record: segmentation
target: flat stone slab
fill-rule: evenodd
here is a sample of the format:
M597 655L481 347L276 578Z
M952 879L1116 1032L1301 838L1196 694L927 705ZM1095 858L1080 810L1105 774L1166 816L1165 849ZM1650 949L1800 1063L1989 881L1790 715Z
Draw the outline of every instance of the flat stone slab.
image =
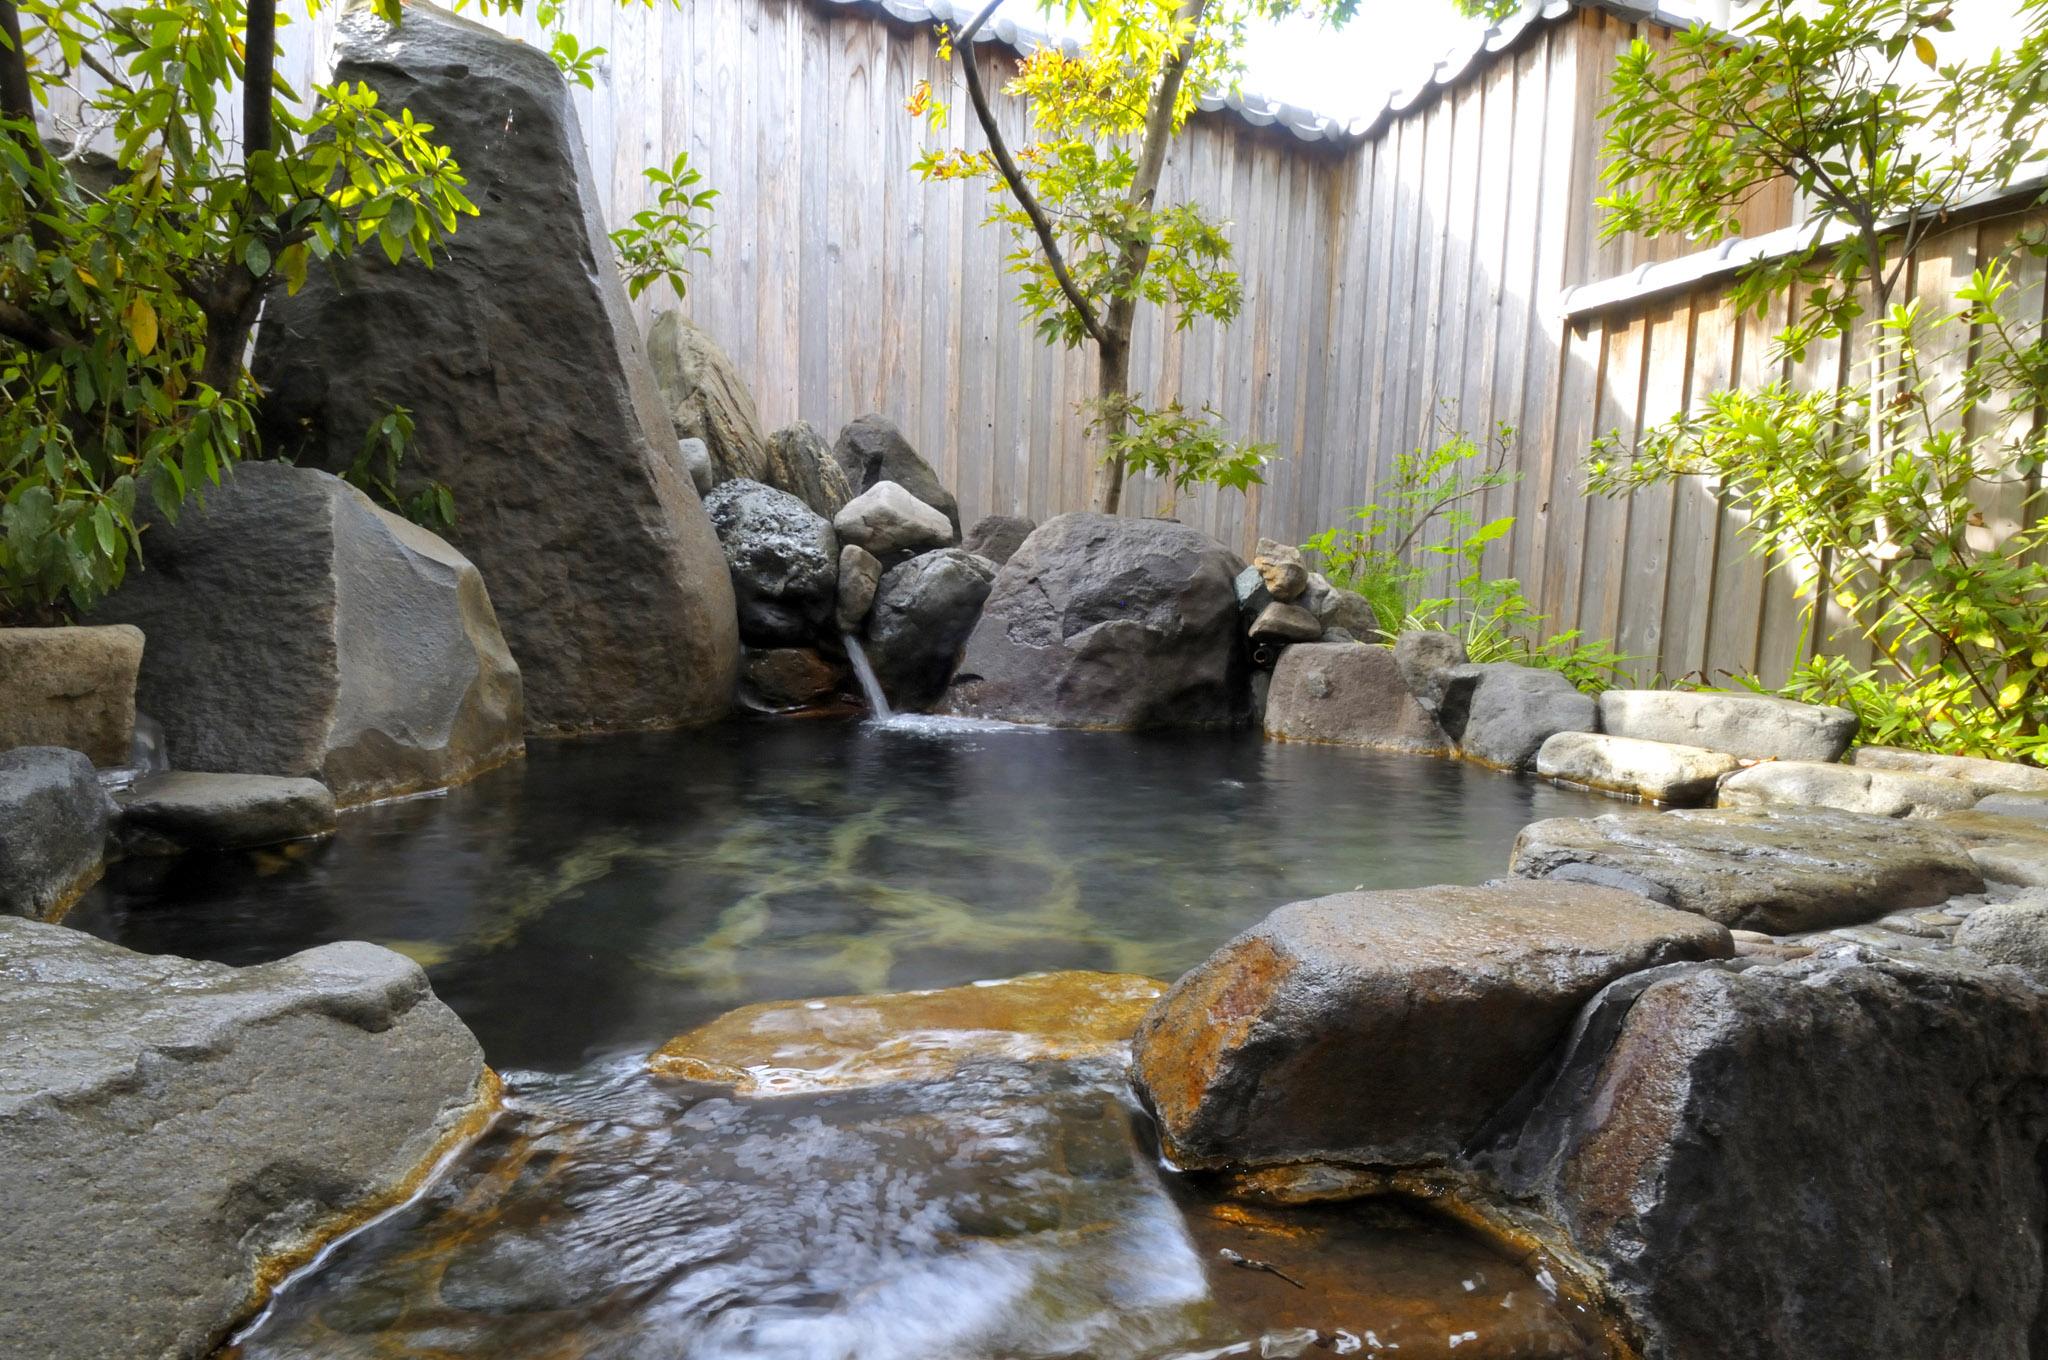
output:
M433 994L417 964L364 942L326 945L274 963L240 969L171 957L141 955L62 927L0 918L0 1166L0 1328L8 1353L61 1360L209 1355L284 1265L306 1258L318 1243L405 1192L451 1141L477 1124L494 1088L474 1037Z
M1585 788L1670 805L1694 805L1712 801L1718 780L1740 767L1733 755L1704 748L1595 733L1561 732L1548 738L1538 752L1536 770L1544 778Z
M2004 794L2036 794L2048 799L2048 768L1983 758L1954 756L1881 746L1861 746L1850 755L1850 762L1860 768L1905 772L1936 776L1965 783L1981 795Z
M81 752L55 747L25 747L0 754L0 914L39 918L59 917L101 874L114 807L99 783L92 761Z
M1452 747L1448 736L1405 687L1392 648L1349 642L1288 646L1274 668L1264 712L1264 734L1273 739L1330 743L1420 754L1448 754Z
M1719 786L1718 803L1724 807L1823 807L1887 818L1922 817L1971 808L1980 796L1969 784L1953 779L1909 771L1806 761L1775 761L1755 765L1728 777Z
M1134 1081L1158 1117L1165 1152L1187 1167L1248 1166L1322 1158L1376 1165L1434 1165L1450 1160L1542 1065L1582 1004L1610 980L1672 961L1728 957L1734 945L1724 928L1629 893L1584 884L1511 882L1487 886L1345 893L1284 906L1183 977L1145 1018L1134 1045Z
M1840 708L1807 704L1771 696L1703 691L1649 690L1609 690L1598 697L1600 729L1613 735L1703 747L1752 760L1839 761L1856 734L1858 723L1854 714Z
M1781 935L1854 924L1894 912L1939 904L1958 894L1980 891L1984 885L1963 841L1929 821L1903 821L1832 810L1705 809L1611 814L1589 819L1563 818L1533 822L1517 837L1510 870L1519 877L1596 883L1626 889L1730 926Z
M1976 804L1975 811L1982 813L2037 823L2048 823L2048 792L2040 793L1996 793L1988 795Z
M737 1009L664 1045L649 1060L655 1075L729 1086L740 1096L783 1096L945 1079L967 1061L992 1058L1014 1061L1069 1060L1103 1057L1120 1052L1165 985L1149 977L1067 970L938 990L758 1004Z
M1987 882L2033 888L2048 888L2048 844L2030 841L1985 844L1973 846L1970 851L1972 858Z
M256 775L168 771L146 776L115 798L120 806L122 837L176 849L228 849L256 847L329 834L336 828L336 805L332 793L317 780Z

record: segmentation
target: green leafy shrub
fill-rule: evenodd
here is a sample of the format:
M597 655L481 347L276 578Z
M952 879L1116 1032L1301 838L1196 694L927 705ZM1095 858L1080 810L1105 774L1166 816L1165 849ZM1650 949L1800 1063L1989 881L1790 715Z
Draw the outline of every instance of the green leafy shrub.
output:
M1739 44L1695 32L1661 55L1639 43L1623 58L1614 83L1606 231L1723 232L1759 188L1789 179L1810 203L1812 233L1798 249L1746 271L1734 296L1759 313L1791 288L1800 305L1773 353L1796 361L1822 340L1862 347L1851 381L1809 393L1783 383L1703 395L1691 410L1644 433L1632 450L1617 436L1597 444L1592 487L1611 495L1689 475L1711 476L1742 515L1753 552L1823 565L1825 590L1804 587L1808 630L1819 635L1829 603L1880 659L1870 670L1829 658L1801 667L1782 692L1844 704L1864 718L1866 739L1983 755L2040 758L2048 749L2048 526L2036 487L2048 448L2035 414L2048 404L2048 349L2037 301L2022 308L2013 265L2045 248L2026 231L1944 302L1894 302L1914 252L1958 202L2009 185L2016 170L2040 157L2045 6L2034 0L2020 47L1978 63L1940 66L1934 40L1950 28L1948 7L1911 0L1828 0L1816 7L1770 0L1740 26ZM2003 496L2004 523L1982 513L1988 498ZM1909 56L1932 74L1901 74Z
M1625 660L1606 644L1573 630L1542 639L1543 616L1536 611L1515 578L1487 578L1484 569L1485 550L1513 529L1514 515L1485 518L1478 508L1486 492L1516 484L1520 474L1510 470L1514 430L1501 423L1483 445L1443 421L1440 444L1397 457L1388 489L1380 501L1348 511L1354 523L1324 531L1305 542L1332 583L1365 596L1387 638L1407 630L1440 629L1460 635L1473 662L1507 661L1559 670L1591 693L1614 685ZM1426 591L1433 569L1450 573L1451 593L1432 597Z

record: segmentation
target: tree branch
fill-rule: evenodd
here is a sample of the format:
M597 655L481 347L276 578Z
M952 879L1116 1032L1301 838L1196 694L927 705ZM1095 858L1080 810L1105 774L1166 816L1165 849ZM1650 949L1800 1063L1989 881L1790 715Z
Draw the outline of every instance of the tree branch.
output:
M955 39L955 47L960 55L971 102L1002 177L1030 221L1055 278L1089 335L1100 344L1108 343L1107 333L1091 302L1072 277L1052 225L1044 209L1030 189L1009 150L987 100L971 46L975 35L1004 0L989 0ZM11 0L0 0L0 4L11 4Z
M27 311L12 303L0 301L0 335L16 341L28 347L46 351L77 346L78 342L67 333L47 325Z
M1188 33L1163 71L1161 83L1146 122L1139 164L1126 198L1132 207L1149 211L1161 177L1181 87L1195 50L1195 28L1199 25L1208 0L1184 0L1174 18L1190 25ZM1149 230L1127 241L1121 246L1118 273L1119 283L1124 287L1144 274L1153 242Z

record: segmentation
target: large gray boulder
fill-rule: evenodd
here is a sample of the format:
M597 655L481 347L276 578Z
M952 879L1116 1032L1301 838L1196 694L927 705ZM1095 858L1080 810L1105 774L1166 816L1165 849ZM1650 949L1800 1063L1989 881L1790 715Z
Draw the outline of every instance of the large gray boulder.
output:
M190 849L230 849L263 846L330 834L336 828L336 805L331 791L315 780L252 775L166 771L145 776L115 797L120 810L120 838L129 853L169 852Z
M1469 655L1463 639L1455 633L1434 629L1411 629L1399 633L1394 640L1392 651L1401 679L1425 711L1433 715L1439 713L1455 672L1469 664Z
M1958 894L1980 891L1984 883L1963 842L1929 822L1906 822L1832 810L1710 809L1617 813L1589 819L1559 818L1533 822L1517 836L1510 870L1521 877L1597 883L1623 888L1736 928L1783 934L1857 924L1896 911L1936 905Z
M884 481L897 483L918 500L944 514L953 532L947 542L959 542L962 527L956 500L930 465L920 456L894 424L881 414L867 413L844 426L834 446L834 456L856 495Z
M1734 945L1724 928L1624 892L1578 884L1508 884L1340 894L1284 906L1180 979L1142 1021L1133 1048L1134 1080L1158 1119L1164 1151L1182 1167L1251 1166L1321 1159L1384 1167L1451 1164L1510 1098L1539 1073L1582 1005L1616 977L1674 961L1728 957Z
M0 628L0 752L24 746L55 746L82 752L99 766L117 767L127 764L135 731L137 678L144 648L143 634L130 626L112 625L98 627Z
M8 915L52 919L62 915L101 875L114 808L98 781L92 761L80 752L54 747L23 747L0 754L0 918Z
M715 485L735 479L766 480L771 458L751 393L725 353L707 333L679 313L669 309L657 315L648 331L647 353L655 380L667 407L677 439L701 439L710 460Z
M1456 742L1461 757L1501 770L1532 769L1544 742L1560 731L1593 731L1599 723L1594 699L1578 690L1564 674L1551 670L1500 662L1455 666L1445 676L1441 701L1435 715Z
M769 438L766 465L762 481L796 497L829 522L855 494L822 434L808 422L798 421L775 431Z
M1666 805L1687 806L1713 802L1719 780L1739 768L1737 759L1725 753L1694 747L1586 732L1560 732L1547 739L1539 750L1535 769L1541 777L1562 783Z
M56 1360L207 1356L287 1267L307 1258L320 1242L398 1197L463 1133L479 1124L493 1088L475 1038L431 992L421 968L395 953L364 943L329 944L274 963L242 968L137 954L64 928L0 918L0 1166L0 1332L8 1354Z
M467 219L430 270L411 260L393 268L375 248L360 251L333 276L317 268L297 296L268 298L256 356L266 446L303 464L344 471L394 403L410 408L416 432L399 477L405 490L436 480L452 489L457 517L448 537L482 572L525 680L527 719L537 732L621 729L709 720L727 712L740 658L730 583L716 539L678 455L676 439L617 273L568 90L549 54L422 3L412 3L397 30L363 10L340 21L334 80L367 83L387 110L406 108L453 151L481 215Z
M839 545L832 525L791 494L749 479L726 480L705 501L705 508L718 535L731 573L741 637L751 647L776 647L805 644L830 630L837 596Z
M1876 1357L2027 1357L2041 1354L2048 1211L2041 1132L2048 1117L2048 1012L2043 993L2010 974L1883 961L1834 965L1813 961L1734 970L1716 965L1620 983L1590 1009L1580 1029L1587 1039L1520 1136L1508 1187L1547 1208L1640 1330L1646 1360L1872 1360Z
M1723 807L1826 807L1882 817L1924 817L1971 808L1980 796L1970 784L1959 780L1901 769L1872 768L1831 763L1789 760L1764 762L1732 774L1720 783L1717 801Z
M344 805L453 784L520 754L523 748L521 683L478 571L442 539L373 505L362 493L322 471L249 461L172 523L146 513L148 556L94 615L139 626L149 639L140 674L139 701L165 728L171 762L180 769L316 778Z
M1350 643L1322 643L1288 646L1273 669L1263 716L1264 734L1273 739L1322 742L1423 754L1448 754L1450 739L1403 685L1391 648Z
M1198 530L1170 521L1073 512L1040 525L1000 572L958 668L944 708L958 714L1063 726L1122 728L1229 725L1247 712L1248 666L1232 579L1244 568L1233 555Z
M962 646L976 625L996 574L996 566L985 559L955 548L923 554L893 568L882 576L866 625L866 653L892 706L902 709L926 708L943 694Z
M1857 732L1857 718L1847 710L1757 694L1666 690L1609 690L1599 696L1599 728L1613 735L1704 747L1751 760L1837 761L1842 757Z

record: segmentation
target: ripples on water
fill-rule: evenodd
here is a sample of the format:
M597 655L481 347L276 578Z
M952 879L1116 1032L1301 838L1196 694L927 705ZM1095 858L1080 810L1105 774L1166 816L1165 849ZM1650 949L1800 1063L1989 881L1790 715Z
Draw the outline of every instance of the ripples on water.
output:
M1198 1185L1160 1175L1118 1071L1101 1063L977 1063L944 1080L839 1094L744 1100L646 1076L644 1055L674 1035L750 1001L952 985L1046 968L1089 968L1173 977L1282 902L1344 889L1479 881L1502 874L1513 835L1528 820L1601 808L1590 798L1445 762L1261 742L1255 734L1114 735L954 728L912 718L888 725L789 721L533 746L529 758L444 795L347 813L332 841L282 852L118 864L69 921L133 947L247 964L334 939L370 938L412 955L510 1076L508 1113L417 1202L341 1244L283 1292L243 1346L249 1360L439 1357L443 1360L1157 1360L1229 1355L1358 1354L1413 1360L1541 1360L1599 1355L1525 1273L1456 1231L1373 1206L1281 1213L1207 1199ZM1224 1248L1278 1265L1308 1288L1223 1263Z
M620 1061L567 1077L512 1073L508 1116L420 1201L344 1243L283 1294L236 1352L244 1360L392 1360L396 1357L576 1357L583 1360L1021 1360L1025 1357L1158 1360L1230 1355L1379 1355L1414 1360L1563 1360L1600 1354L1526 1273L1456 1232L1384 1207L1278 1212L1211 1200L1159 1176L1114 1063L974 1064L947 1080L824 1097L741 1100L647 1078L638 1063ZM1281 1267L1307 1288L1225 1263L1223 1248Z

